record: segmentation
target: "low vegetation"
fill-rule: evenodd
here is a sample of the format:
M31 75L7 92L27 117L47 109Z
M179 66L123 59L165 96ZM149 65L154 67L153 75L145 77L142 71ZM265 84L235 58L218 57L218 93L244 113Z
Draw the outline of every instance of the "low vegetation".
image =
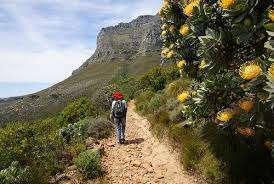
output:
M99 151L95 150L88 150L79 154L73 161L75 165L79 168L81 172L83 172L86 178L94 178L99 176L102 174L101 161L101 156Z
M51 176L63 170L67 164L71 164L71 160L70 157L77 157L74 161L84 173L88 177L95 177L99 171L100 160L96 154L92 152L86 152L86 147L84 141L88 136L99 139L108 137L112 131L112 126L106 118L99 116L100 112L92 104L88 98L81 98L73 102L69 103L67 107L55 117L33 122L19 122L11 123L0 129L0 183L48 183L50 176ZM95 165L84 166L82 162L84 158L90 163ZM69 153L69 158L63 153ZM82 152L85 152L78 157ZM98 169L95 171L92 169Z

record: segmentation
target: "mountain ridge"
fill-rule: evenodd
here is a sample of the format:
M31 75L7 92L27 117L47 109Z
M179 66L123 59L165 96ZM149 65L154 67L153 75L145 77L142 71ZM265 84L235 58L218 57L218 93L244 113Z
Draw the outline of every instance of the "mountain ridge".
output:
M89 64L99 62L109 62L115 59L128 60L132 60L136 56L140 55L142 56L149 52L154 51L160 51L162 44L162 42L159 36L161 32L160 26L161 22L159 15L141 15L135 19L130 22L126 23L119 23L118 25L102 28L97 37L97 46L95 51L92 56L85 61L78 69L74 70L72 74L75 74L88 66Z

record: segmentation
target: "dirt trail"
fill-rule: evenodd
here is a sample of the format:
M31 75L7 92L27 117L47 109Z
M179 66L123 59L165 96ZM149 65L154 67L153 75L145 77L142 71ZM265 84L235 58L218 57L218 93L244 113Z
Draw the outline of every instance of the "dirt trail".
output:
M114 136L108 140L108 146L105 147L106 156L103 157L103 166L106 172L106 177L109 183L118 184L118 183L125 184L151 183L170 184L192 184L197 183L194 177L187 175L183 170L179 162L169 148L169 147L160 142L152 136L149 130L149 122L144 118L138 115L134 110L134 104L130 102L127 117L126 138L127 141L125 145L113 144L117 141Z

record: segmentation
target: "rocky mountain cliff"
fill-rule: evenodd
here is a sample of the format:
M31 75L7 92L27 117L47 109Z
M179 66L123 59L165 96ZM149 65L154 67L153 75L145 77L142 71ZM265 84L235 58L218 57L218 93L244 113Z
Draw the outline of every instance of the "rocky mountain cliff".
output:
M72 73L75 74L81 70L81 69L86 68L89 64L97 62L108 62L119 59L120 60L131 60L138 56L143 56L148 53L157 51L161 50L162 42L160 38L161 28L160 30L161 21L159 16L144 15L139 17L128 23L121 23L115 26L111 26L106 28L103 28L98 35L97 40L97 47L95 53L77 70Z
M127 68L128 74L137 76L144 73L154 66L160 64L160 50L161 46L160 31L160 17L147 15L145 16L141 16L129 23L121 23L115 26L108 27L101 30L97 38L97 48L95 52L80 68L73 72L73 75L67 79L47 89L41 91L37 93L24 96L5 99L0 100L0 127L7 122L38 119L50 116L61 110L68 102L80 96L88 96L92 98L98 94L102 88L110 82L119 72L123 68Z

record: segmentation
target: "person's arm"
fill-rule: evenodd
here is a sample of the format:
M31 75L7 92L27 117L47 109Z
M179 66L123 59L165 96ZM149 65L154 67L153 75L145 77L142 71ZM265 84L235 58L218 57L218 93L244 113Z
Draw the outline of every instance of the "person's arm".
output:
M116 102L113 101L111 105L111 114L110 112L111 119L113 117L113 113L114 103Z
M127 113L128 108L126 100L123 100L123 101L125 108L125 112Z

